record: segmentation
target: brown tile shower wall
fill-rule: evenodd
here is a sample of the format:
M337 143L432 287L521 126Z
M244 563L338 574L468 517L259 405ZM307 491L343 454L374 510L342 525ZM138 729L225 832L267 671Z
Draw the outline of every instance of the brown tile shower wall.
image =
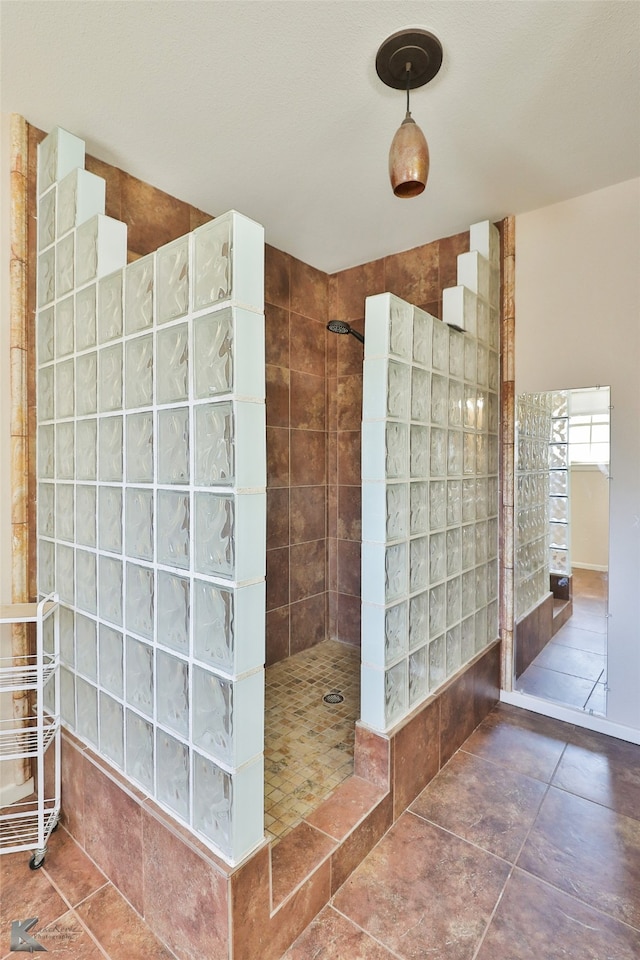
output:
M287 254L267 245L265 269L265 326L267 450L267 574L266 661L269 665L326 639L327 591L327 395L326 391L327 349L327 275Z
M361 475L360 471L362 399L362 346L351 336L330 336L327 352L328 420L328 543L329 599L328 634L332 638L360 645L360 623ZM469 231L339 272L330 278L329 297L329 318L347 322L360 332L364 331L365 297L384 292L390 292L440 318L442 314L442 290L457 283L457 255L469 250Z

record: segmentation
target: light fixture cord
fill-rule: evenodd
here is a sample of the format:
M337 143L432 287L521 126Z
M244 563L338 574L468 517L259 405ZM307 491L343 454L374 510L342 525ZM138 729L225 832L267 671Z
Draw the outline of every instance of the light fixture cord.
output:
M409 61L406 65L406 94L407 98L406 115L407 119L411 116L410 109L410 88L411 68L411 64Z

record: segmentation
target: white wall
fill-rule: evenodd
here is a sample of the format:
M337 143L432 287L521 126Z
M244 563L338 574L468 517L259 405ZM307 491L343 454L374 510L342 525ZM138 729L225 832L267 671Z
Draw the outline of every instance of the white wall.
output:
M595 570L606 571L608 567L609 533L609 482L606 474L596 465L575 465L571 467L570 496L571 522L570 526L572 566Z
M516 217L516 389L519 393L602 385L611 386L611 445L609 595L609 684L608 719L640 730L640 435L640 178Z

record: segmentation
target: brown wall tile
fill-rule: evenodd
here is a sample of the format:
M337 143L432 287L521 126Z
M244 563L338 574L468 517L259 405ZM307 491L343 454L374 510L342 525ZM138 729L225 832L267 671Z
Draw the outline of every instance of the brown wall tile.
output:
M121 171L120 186L121 191L120 218L127 224L128 230L127 244L128 249L140 255L145 255L154 251L161 246L190 232L191 213L189 205Z
M332 872L331 877L332 884L331 895L333 896L391 826L393 822L393 800L391 792L387 794L353 831L347 836L333 855L331 861Z
M298 486L309 485L313 486L326 483L326 435L324 431L292 430L290 439L291 459L291 486Z
M356 541L337 540L338 566L337 572L338 578L338 589L341 594L347 594L357 598L361 597L361 543Z
M398 818L437 773L440 767L439 723L440 719L439 704L435 701L421 710L394 735L393 794L394 820Z
M439 241L435 242L393 255L385 258L385 284L386 290L416 305L431 300L438 300L441 296L439 281Z
M392 744L389 738L370 730L359 722L357 722L355 732L354 767L355 775L369 781L384 790L389 790L392 783L391 771L392 767Z
M268 303L288 309L290 305L290 277L291 257L287 254L266 243L265 248L265 299Z
M290 487L290 535L292 544L315 540L322 540L326 537L327 490L325 486Z
M291 604L290 653L295 653L315 645L326 637L326 594L323 593Z
M327 333L324 324L292 312L290 322L290 365L292 370L313 374L324 378L326 367L325 358Z
M62 822L79 844L84 846L85 840L84 817L85 795L84 775L85 771L85 760L82 750L72 742L65 734L61 738L61 775L62 795L61 802Z
M266 551L266 609L270 610L287 605L290 601L290 589L289 585L290 565L289 546L272 549Z
M339 485L337 489L338 503L337 536L345 540L361 541L361 505L362 499L360 486L353 486Z
M440 290L457 285L457 256L470 250L470 237L469 230L461 233L439 240L439 276Z
M362 416L363 375L361 374L337 378L337 431L360 431Z
M290 375L291 379L291 427L310 430L325 430L326 426L325 411L325 381L324 377L292 370Z
M289 465L290 461L289 444L289 432L288 428L266 427L267 456L267 487L288 487L290 478Z
M311 541L290 545L290 602L294 603L300 600L322 593L326 590L325 559L326 555L326 540Z
M322 862L328 858L336 847L336 841L303 820L276 845L271 848L272 880L272 908L276 909Z
M468 669L451 684L442 694L439 699L440 709L440 762L442 767L473 731L475 727L474 678L474 669Z
M289 643L290 621L290 606L285 606L267 612L266 617L266 666L270 665L288 657L290 652Z
M359 646L361 639L361 602L359 596L351 596L338 592L338 605L337 638L344 642L353 644Z
M289 348L290 326L289 311L284 308L265 302L265 363L289 369Z
M271 427L288 427L290 414L290 371L282 367L266 364L266 424Z
M361 441L360 430L356 431L344 431L338 434L337 441L338 475L338 484L360 486L361 478Z
M290 307L292 312L313 318L323 323L327 322L328 275L317 269L291 256L290 263Z
M268 550L278 547L289 545L290 527L289 521L290 499L290 491L288 487L267 489L267 528L266 545Z
M500 665L501 653L500 644L498 643L485 653L481 659L477 661L474 667L474 695L475 727L480 724L493 708L499 699L500 689Z
M336 292L335 317L333 312L330 319L336 318L344 321L351 322L365 317L365 298L385 291L384 259L379 259L340 272L336 276Z

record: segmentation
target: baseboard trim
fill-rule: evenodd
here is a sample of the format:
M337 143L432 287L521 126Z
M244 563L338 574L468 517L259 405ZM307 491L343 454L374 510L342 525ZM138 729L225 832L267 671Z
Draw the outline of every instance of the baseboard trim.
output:
M527 694L514 691L509 692L502 690L500 694L500 701L543 715L564 721L586 729L605 734L635 744L640 744L640 731L614 722L595 714L585 713L579 710L535 697Z

